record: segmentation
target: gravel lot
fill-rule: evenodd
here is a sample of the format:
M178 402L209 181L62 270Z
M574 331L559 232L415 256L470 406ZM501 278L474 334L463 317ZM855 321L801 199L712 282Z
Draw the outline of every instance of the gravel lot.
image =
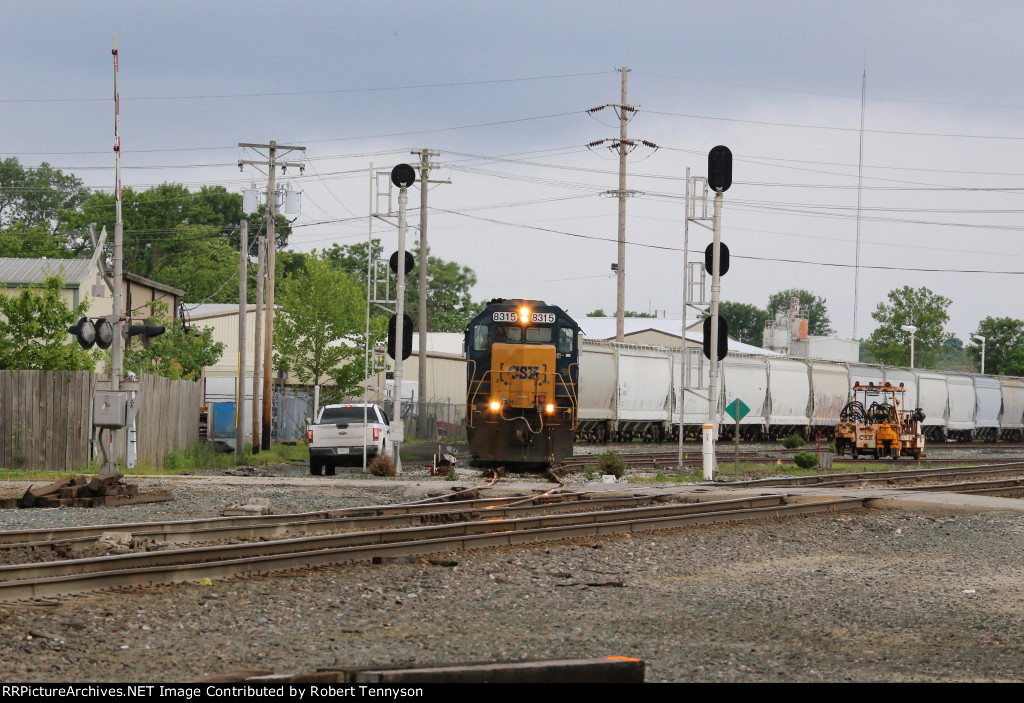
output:
M895 509L704 527L648 535L456 554L457 567L412 564L356 565L249 579L76 597L54 605L0 605L0 680L10 681L182 681L237 669L266 669L293 674L322 667L627 655L645 659L648 681L1021 681L1024 659L1024 511L915 511ZM416 476L402 480L295 477L249 478L233 477L134 479L142 490L172 489L173 502L117 508L0 511L3 530L47 524L97 524L219 515L226 504L267 496L277 513L409 500L471 483L437 482ZM547 486L521 479L517 488L528 490Z

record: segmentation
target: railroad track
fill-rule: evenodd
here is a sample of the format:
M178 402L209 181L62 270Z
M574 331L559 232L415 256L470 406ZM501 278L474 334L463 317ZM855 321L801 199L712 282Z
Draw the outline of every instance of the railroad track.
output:
M629 468L679 468L678 451L667 452L656 452L621 453L621 457ZM910 466L931 466L945 464L964 464L965 458L929 458L925 456L918 460L908 457L902 457L898 459L875 459L867 457L855 460L850 457L834 456L833 461L840 462L863 462L875 466L888 464ZM791 460L793 455L803 450L778 449L780 450L759 450L739 453L739 461L746 463L762 463L769 464L785 459ZM597 463L597 455L573 457L552 467L560 473L570 473L583 471L586 467ZM696 467L702 465L703 457L699 450L684 452L683 467ZM716 455L718 463L724 466L734 461L737 454L719 445ZM1024 460L1020 457L1006 457L1005 461ZM811 453L815 450L804 450Z
M472 500L473 507L450 504L440 510L417 512L419 519L442 521L438 524L383 528L237 544L225 544L36 563L0 566L0 601L57 598L83 592L227 578L393 557L415 557L457 551L670 529L698 525L848 510L863 507L865 499L845 498L799 502L780 495L717 501L674 503L666 496L577 498L572 501L539 501L532 505L514 505L514 501L482 507ZM452 524L442 522L460 512L469 518ZM572 512L552 512L553 508L584 507ZM409 504L388 508L407 509Z
M1014 474L1024 474L1024 460L1004 463L968 466L935 467L923 469L913 469L785 477L779 477L732 482L726 484L733 488L742 487L756 488L760 487L807 486L836 487L885 483L896 486L902 484L941 481L948 482L942 484L914 487L918 490L949 490L949 481L961 478Z

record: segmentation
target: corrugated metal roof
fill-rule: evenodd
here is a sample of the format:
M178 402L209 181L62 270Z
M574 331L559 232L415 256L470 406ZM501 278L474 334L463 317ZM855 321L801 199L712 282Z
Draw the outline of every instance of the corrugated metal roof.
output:
M76 287L83 283L92 269L92 260L86 259L8 258L0 256L0 283L8 285L42 284L48 276L60 275L68 287Z
M653 330L679 339L682 325L682 319L662 318L623 318L625 342L630 342L627 336ZM616 318L610 317L595 318L585 317L576 320L585 336L594 339L614 340L616 333ZM731 339L729 345L731 351L776 357L777 353ZM702 344L703 336L699 327L703 322L699 320L687 320L687 340Z

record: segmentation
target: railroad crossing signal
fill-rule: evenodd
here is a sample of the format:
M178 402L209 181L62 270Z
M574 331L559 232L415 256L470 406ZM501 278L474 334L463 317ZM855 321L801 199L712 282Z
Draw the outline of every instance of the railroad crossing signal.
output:
M82 348L88 349L95 345L101 349L109 349L112 343L114 334L113 325L106 317L96 318L95 322L85 317L81 317L76 324L68 328L68 332L74 335Z
M144 325L128 325L125 331L126 342L129 347L133 336L141 336L143 347L148 350L151 339L156 336L162 335L165 331L165 327L151 324L152 320L147 318Z
M726 406L725 410L727 414L735 420L737 424L749 413L750 409L742 400L737 398Z

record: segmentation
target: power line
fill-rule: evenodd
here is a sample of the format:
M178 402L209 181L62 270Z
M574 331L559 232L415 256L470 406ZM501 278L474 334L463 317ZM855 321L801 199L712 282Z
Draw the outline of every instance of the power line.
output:
M420 89L434 89L444 87L460 87L583 77L606 75L609 71L485 80L456 82L448 82L394 86L315 90L305 91L246 93L164 96L139 96L131 98L123 98L124 102L173 100L195 100L282 97L380 92ZM98 98L14 98L0 99L0 103L62 103L109 102L109 97Z
M522 228L589 240L611 243L617 243L617 239L586 235L519 223L512 223L490 218L471 215L462 212L435 208L430 208L440 212L488 222L495 224ZM947 269L901 266L867 265L861 264L861 268L879 270L945 273L959 273L1005 275L1024 275L1024 271L999 271L975 269ZM749 256L730 254L732 258L769 262L787 263L844 268L854 268L854 264L823 262L781 258ZM632 241L626 243L631 246L677 252L682 252L683 248ZM702 254L703 252L692 251L691 254Z

